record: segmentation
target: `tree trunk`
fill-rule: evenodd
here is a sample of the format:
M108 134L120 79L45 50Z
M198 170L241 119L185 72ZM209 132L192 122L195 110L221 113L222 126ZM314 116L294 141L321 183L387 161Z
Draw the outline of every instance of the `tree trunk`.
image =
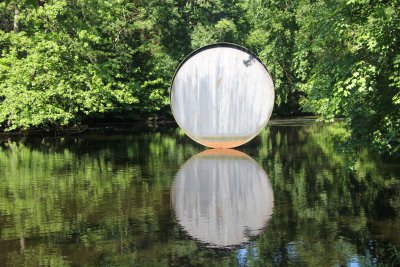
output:
M20 237L20 247L21 251L24 251L25 249L25 238L24 237Z
M14 21L13 25L14 33L18 33L19 31L19 23L18 21L19 17L18 19L19 13L19 9L17 4L15 4L14 11Z

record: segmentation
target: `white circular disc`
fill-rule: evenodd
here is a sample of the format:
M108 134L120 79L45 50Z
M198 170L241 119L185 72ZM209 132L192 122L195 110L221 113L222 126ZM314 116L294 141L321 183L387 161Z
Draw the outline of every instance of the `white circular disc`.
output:
M194 156L186 162L176 175L172 189L171 201L177 220L184 230L193 238L210 246L227 247L241 244L248 241L250 237L260 234L261 230L265 227L273 212L273 190L266 173L251 157L239 151L228 149L213 149L205 151Z
M203 47L189 55L180 65L173 80L171 90L171 107L174 118L178 124L190 138L203 145L215 148L230 148L244 144L256 136L265 126L269 119L273 109L274 101L274 88L272 79L266 68L254 54L244 48L232 44L222 43Z

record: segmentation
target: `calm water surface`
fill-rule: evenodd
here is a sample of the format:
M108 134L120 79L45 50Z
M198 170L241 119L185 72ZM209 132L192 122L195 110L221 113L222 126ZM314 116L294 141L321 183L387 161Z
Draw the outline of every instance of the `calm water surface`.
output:
M324 125L305 119L273 120L257 138L236 150L206 150L189 139L177 128L157 130L88 133L84 135L67 137L35 137L0 139L0 266L237 266L400 266L400 164L398 158L381 159L366 151L351 155L340 152L340 142L346 134L340 123Z

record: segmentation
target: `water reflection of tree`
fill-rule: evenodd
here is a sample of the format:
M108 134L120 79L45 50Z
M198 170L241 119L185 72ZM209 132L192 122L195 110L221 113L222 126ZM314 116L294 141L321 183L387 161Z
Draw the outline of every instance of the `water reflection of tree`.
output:
M216 251L202 248L193 241L187 239L176 225L174 217L170 210L170 198L169 191L174 176L182 163L202 149L183 137L181 131L166 131L136 135L85 136L77 138L32 138L16 142L7 140L0 143L0 237L1 265L10 264L20 265L26 261L46 265L78 264L85 265L128 265L145 263L149 265L205 265L231 266L237 263L236 251ZM389 256L386 250L386 243L400 244L398 231L400 224L397 218L400 206L398 175L400 165L371 160L366 152L357 153L358 161L337 151L337 141L346 133L338 125L322 126L313 124L308 126L279 126L267 127L253 142L241 148L262 165L270 178L274 191L275 204L274 213L266 229L256 241L257 251L256 256L248 258L250 264L262 266L286 266L345 265L355 255L359 255L358 260L367 262L376 256L380 262ZM384 231L391 224L393 231ZM385 235L378 240L372 236ZM380 223L384 219L391 223Z
M377 234L370 224L375 220L387 219L398 226L399 198L400 186L398 178L399 165L384 164L378 159L373 159L365 150L353 155L339 152L338 141L346 136L346 132L338 124L323 126L313 125L305 127L288 126L284 127L272 127L263 132L257 141L262 148L254 152L268 173L274 186L276 208L270 225L258 240L260 257L252 263L263 266L267 263L280 266L322 266L345 265L356 255L359 262L368 261L370 257L376 257L379 262L389 258L385 254L386 242L399 242L399 230L378 240L371 235Z
M61 255L68 255L68 259L80 263L99 260L98 257L111 257L110 262L118 255L123 255L120 259L134 259L141 250L157 253L153 247L168 241L169 235L176 236L178 231L162 222L170 221L172 216L169 212L169 194L167 190L170 186L175 172L179 165L199 149L189 145L177 145L179 134L175 137L170 134L156 133L129 138L122 136L54 139L50 138L25 140L19 142L7 141L1 143L0 154L0 169L2 173L0 187L1 240L15 244L3 249L2 255L7 251L11 262L28 260L31 254L39 255L46 262L45 255L62 259ZM93 254L97 256L90 259L83 256ZM52 247L62 244L56 252ZM15 250L17 244L22 244L19 249Z

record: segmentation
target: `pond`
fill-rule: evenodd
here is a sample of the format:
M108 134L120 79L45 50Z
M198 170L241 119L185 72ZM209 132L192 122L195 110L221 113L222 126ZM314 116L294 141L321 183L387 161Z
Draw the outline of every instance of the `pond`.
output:
M365 150L354 154L342 152L341 145L346 132L341 123L321 124L311 119L274 120L251 142L235 150L208 150L188 139L179 128L102 130L69 137L3 137L0 141L0 266L226 266L375 266L400 264L400 162L394 158L381 159Z

